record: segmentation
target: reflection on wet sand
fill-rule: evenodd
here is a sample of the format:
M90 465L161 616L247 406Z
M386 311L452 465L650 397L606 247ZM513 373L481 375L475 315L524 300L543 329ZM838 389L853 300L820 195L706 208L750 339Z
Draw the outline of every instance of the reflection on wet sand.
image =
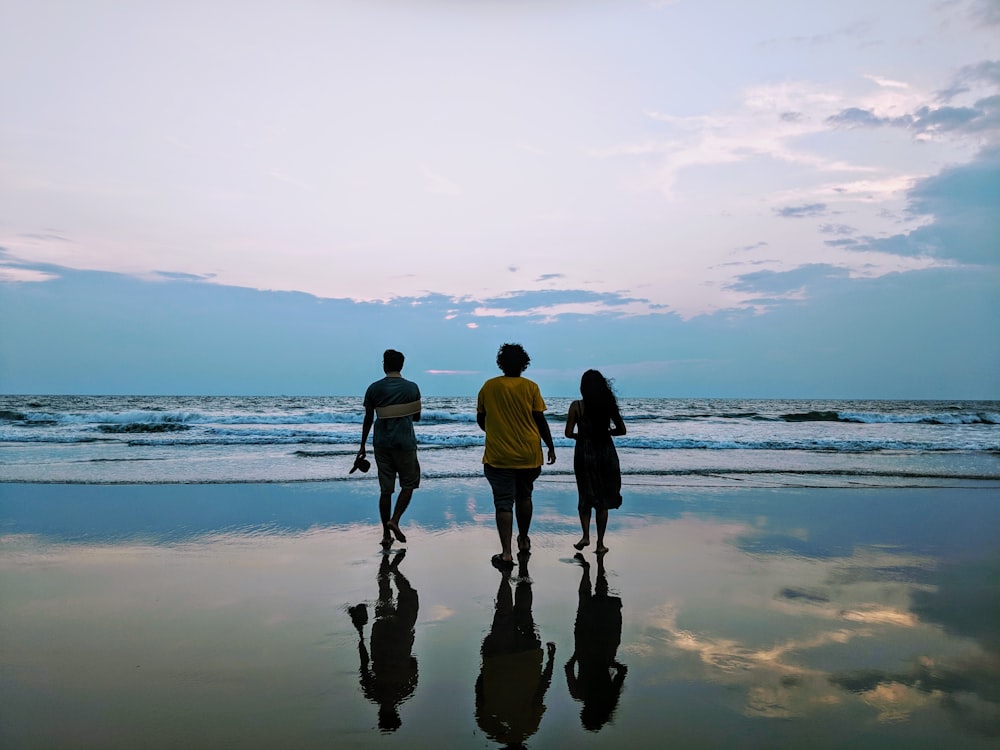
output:
M627 669L616 657L622 634L622 602L619 596L610 596L603 555L597 555L597 579L592 591L589 564L581 553L573 556L583 569L579 589L579 601L574 630L575 651L565 666L566 678L571 697L583 703L580 715L583 727L589 731L598 731L612 719L620 697Z
M554 642L547 643L545 653L532 616L532 587L527 568L527 557L522 555L519 560L518 576L513 592L509 573L503 572L498 590L492 627L481 645L482 667L476 686L476 719L479 726L490 738L509 748L524 748L524 741L537 732L545 709L544 696L552 680L555 649Z
M469 498L457 489L440 504L418 508L406 558L380 554L370 524L230 533L239 517L215 517L218 533L176 538L192 507L212 508L215 487L107 487L107 505L70 502L78 488L52 486L23 500L11 486L0 487L0 746L167 750L183 746L259 748L382 748L387 740L415 747L563 747L808 748L996 750L1000 734L1000 506L993 491L768 490L630 495L648 513L618 513L605 577L588 551L589 573L578 566L567 540L574 529L575 485L547 485L536 493L531 564L503 579L482 558L496 540L491 515L469 524L447 521ZM613 610L595 647L608 669L591 688L585 623L605 584L622 591L621 626ZM183 508L152 538L119 533L122 508L144 508ZM97 538L52 536L46 518L65 519L72 508L109 525ZM330 489L274 486L270 503L284 506ZM342 507L359 507L371 493L352 490L334 498ZM410 583L419 584L420 638L416 643L417 596ZM546 660L547 641L558 645Z
M965 652L948 656L922 655L894 670L865 668L833 674L830 681L842 689L859 696L868 704L879 710L881 719L887 721L903 721L918 709L930 703L937 703L953 723L969 734L990 738L1000 738L1000 556L995 552L990 558L943 565L929 577L930 586L913 591L912 606L914 617L925 623L939 626L954 638L968 639L971 643Z
M994 551L989 559L946 564L941 558L909 552L889 545L856 548L848 555L791 556L773 543L774 533L767 551L755 551L742 557L743 572L733 566L725 576L731 597L709 601L690 588L650 612L646 638L629 646L628 652L643 656L643 663L659 662L664 685L684 681L727 687L731 698L742 698L741 713L747 717L817 722L849 716L838 729L849 734L851 726L862 726L872 718L888 732L929 724L946 737L949 731L931 717L943 716L971 742L1000 738L1000 559ZM754 533L749 527L739 534L739 550L761 548L745 543Z
M359 636L360 667L359 671L361 688L366 698L378 705L378 727L384 733L394 732L402 725L398 706L413 695L418 681L417 659L412 653L418 609L418 594L398 568L405 554L405 549L391 554L384 554L377 574L378 594L370 639L370 654L365 645L363 629L368 620L367 606L362 603L349 608L349 613ZM398 593L394 602L390 581L395 583Z

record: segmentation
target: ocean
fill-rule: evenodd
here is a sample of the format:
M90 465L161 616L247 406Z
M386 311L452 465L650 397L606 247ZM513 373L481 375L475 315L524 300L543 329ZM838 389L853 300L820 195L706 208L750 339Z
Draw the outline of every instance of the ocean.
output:
M625 484L662 484L670 486L882 486L932 487L1000 479L1000 401L772 400L620 398L628 434L617 439ZM32 396L0 396L0 482L122 484L374 481L374 473L349 475L360 437L363 412L360 397ZM483 436L475 421L475 399L471 397L424 398L422 418L416 425L423 479L480 477ZM557 446L557 463L544 469L543 480L572 482L572 442L562 436L570 398L547 398L547 414Z
M1000 402L620 399L629 434L616 439L623 469L623 506L609 515L607 555L573 548L581 533L570 441L561 436L570 398L547 398L558 457L535 484L530 553L512 571L498 572L489 560L499 549L492 496L481 471L483 436L476 424L472 397L427 398L417 429L423 480L401 523L408 540L382 550L375 472L349 474L361 431L361 398L3 396L0 404L0 747L148 748L205 747L385 748L388 743L419 747L762 748L996 748L1000 733L1000 502Z

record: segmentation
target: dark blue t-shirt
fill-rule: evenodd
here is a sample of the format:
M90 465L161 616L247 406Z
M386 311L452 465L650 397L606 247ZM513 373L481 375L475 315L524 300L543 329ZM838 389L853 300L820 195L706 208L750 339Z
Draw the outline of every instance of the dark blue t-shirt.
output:
M369 385L363 401L365 409L415 402L421 398L418 386L413 382L399 376L387 376ZM413 427L413 415L389 418L376 418L373 431L373 445L375 449L390 449L415 450L417 445Z

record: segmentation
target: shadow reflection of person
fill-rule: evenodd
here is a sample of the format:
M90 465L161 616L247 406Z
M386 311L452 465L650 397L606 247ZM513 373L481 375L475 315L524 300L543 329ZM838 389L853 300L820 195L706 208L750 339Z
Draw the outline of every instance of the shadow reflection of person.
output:
M532 616L532 591L527 569L526 556L522 555L519 562L518 576L513 592L509 572L503 572L497 595L493 623L482 644L482 667L476 686L476 721L491 740L503 743L508 748L522 748L525 740L537 732L545 707L543 700L552 678L555 648L555 643L548 643L544 652Z
M618 703L628 668L616 660L616 653L621 641L622 627L622 600L616 596L609 596L607 579L603 563L603 555L597 555L598 573L593 595L591 591L590 565L580 553L574 556L583 569L579 590L579 602L574 631L575 651L564 667L571 697L583 703L580 716L583 727L589 731L598 731L611 720Z
M379 594L375 607L370 639L371 655L365 645L363 629L368 620L367 607L362 603L348 609L359 636L360 668L359 672L362 691L366 698L378 705L378 727L384 733L392 732L402 726L398 706L413 695L418 681L418 669L416 657L412 655L418 609L418 594L398 568L406 550L400 550L392 555L384 555L377 576ZM395 582L398 593L394 602L390 579Z

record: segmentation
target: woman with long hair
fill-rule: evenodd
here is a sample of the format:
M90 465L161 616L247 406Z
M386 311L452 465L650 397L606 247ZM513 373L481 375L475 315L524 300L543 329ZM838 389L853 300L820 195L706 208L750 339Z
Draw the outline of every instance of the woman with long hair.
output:
M597 537L595 550L599 555L609 551L604 542L609 509L621 507L621 476L619 460L612 436L626 435L626 428L611 384L598 370L590 369L582 375L580 389L582 399L573 401L568 409L565 436L576 441L574 456L574 469L578 490L578 508L582 531L582 538L573 545L579 551L590 544L590 526L592 510L595 514Z

